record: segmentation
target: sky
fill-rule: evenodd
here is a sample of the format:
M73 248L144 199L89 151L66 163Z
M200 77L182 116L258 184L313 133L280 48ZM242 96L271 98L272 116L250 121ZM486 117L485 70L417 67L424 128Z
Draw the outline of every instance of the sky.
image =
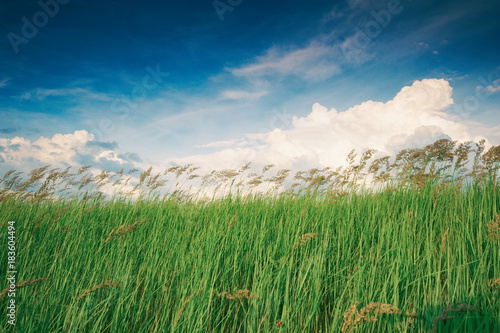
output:
M442 138L461 141L486 139L487 146L500 145L500 22L500 2L493 0L472 1L350 0L345 1L299 0L141 1L20 0L0 3L0 175L11 169L26 171L48 164L57 167L91 165L97 170L146 169L149 165L159 169L192 163L206 170L237 169L249 162L258 166L273 163L281 167L300 170L342 165L351 148L361 152L372 147L382 154L393 154L404 148L421 147Z

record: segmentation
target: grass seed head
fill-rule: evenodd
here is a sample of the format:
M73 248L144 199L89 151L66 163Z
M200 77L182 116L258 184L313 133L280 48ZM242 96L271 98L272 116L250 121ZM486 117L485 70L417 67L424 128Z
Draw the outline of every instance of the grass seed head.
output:
M38 278L36 279L26 280L19 283L15 284L15 288L17 289L22 288L26 286L32 285L43 281L50 280L50 278ZM9 287L0 292L0 299L6 296L10 289L10 287Z
M500 239L500 216L497 212L495 215L495 219L488 222L487 226L488 232L488 237L490 241L495 242Z
M369 322L374 322L378 320L377 316L384 314L400 314L403 312L393 305L375 302L369 304L362 308L358 312L357 306L359 302L357 300L349 309L344 315L344 322L341 331L343 333L351 333L354 329L358 328L358 326L362 321Z
M258 296L254 294L254 293L247 289L245 289L237 290L236 288L231 292L222 292L218 294L219 297L234 301L241 300L244 298L249 299L254 299L258 298Z
M97 284L92 288L84 291L77 299L78 300L80 300L88 296L94 292L100 289L103 289L113 287L120 287L122 286L120 283L112 281L113 280L109 280L103 284Z
M105 241L105 243L107 243L112 240L116 238L124 235L137 229L137 227L144 223L148 221L150 221L150 219L142 219L137 221L131 225L123 225L117 228L112 229L112 230Z
M232 227L235 220L238 215L238 213L237 213L234 215L233 216L230 221L228 228L231 228Z
M180 319L183 312L187 305L191 300L193 297L198 291L197 289L196 291L191 294L184 302L179 312L174 321L173 327L175 328L176 327L178 322Z
M452 319L456 317L455 315L449 315L450 312L454 313L459 314L463 313L467 311L475 311L480 312L481 310L474 307L466 303L463 303L454 308L454 303L450 303L449 305L445 307L441 313L433 319L430 332L436 332L438 327L438 323L441 321L446 321L444 320Z
M490 288L499 289L500 289L500 277L495 279L493 278L489 280L489 284Z
M303 246L304 245L310 240L316 238L317 234L318 233L308 233L304 234L300 237L299 246Z
M443 253L448 234L450 228L448 227L444 234L443 235L441 239L441 248L440 252Z

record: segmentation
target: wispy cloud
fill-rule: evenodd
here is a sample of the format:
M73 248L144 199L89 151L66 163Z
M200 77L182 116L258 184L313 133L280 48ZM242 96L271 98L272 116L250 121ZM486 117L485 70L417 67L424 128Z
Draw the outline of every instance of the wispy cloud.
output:
M420 42L416 45L420 48L428 49L430 47L429 44L428 44L424 42Z
M4 87L8 85L10 80L12 79L10 78L4 78L4 79L0 81L0 87Z
M221 98L223 99L238 100L255 100L259 99L263 96L267 95L270 92L266 91L262 91L252 92L241 90L226 90L221 93Z
M325 14L324 15L321 21L323 23L325 23L342 18L345 14L342 12L336 9L333 9L333 10Z
M355 65L359 65L367 62L373 59L377 55L374 53L368 53L366 45L374 42L370 40L367 44L366 41L366 34L360 30L358 31L344 40L341 45L341 48L347 61ZM360 47L360 45L363 46L365 47Z
M113 98L107 94L94 92L88 89L80 88L73 88L51 89L38 88L34 90L23 94L22 94L20 98L26 100L43 100L48 97L76 96L82 97L86 97L90 99L109 102L113 100Z
M335 60L335 56L338 55L338 50L333 46L324 45L313 41L310 45L304 48L287 51L283 51L276 47L270 48L264 56L257 57L255 62L238 68L233 68L227 69L233 74L237 76L249 77L268 76L277 74L282 76L295 75L307 80L316 81L329 78L341 72L339 65Z
M241 145L245 143L242 140L238 139L230 139L232 140L227 140L212 142L207 144L194 146L196 147L194 148L216 148L233 147L236 145Z
M498 93L500 93L500 79L490 82L492 84L486 85L486 81L484 85L480 85L476 86L476 90L486 95L490 95Z
M486 91L491 94L495 94L500 92L500 79L498 80L493 81L493 85L490 85L486 87Z

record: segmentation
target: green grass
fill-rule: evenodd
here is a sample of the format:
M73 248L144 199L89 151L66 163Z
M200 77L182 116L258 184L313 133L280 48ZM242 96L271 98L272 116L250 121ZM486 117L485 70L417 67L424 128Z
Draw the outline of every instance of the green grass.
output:
M428 181L420 190L407 186L380 193L364 192L341 197L335 201L324 195L295 195L244 197L232 196L206 203L188 201L182 202L172 197L137 201L113 200L30 201L19 198L7 198L0 202L0 222L15 221L17 283L38 278L51 278L16 290L16 332L341 332L346 312L358 301L357 310L373 302L391 304L402 312L376 315L376 322L360 321L354 332L426 332L432 329L434 319L446 318L442 310L453 302L455 311L448 312L449 319L438 321L434 327L436 332L500 332L500 286L490 286L490 280L500 278L500 242L486 226L499 213L500 195L491 182L465 184L462 192L451 185L440 187ZM1 299L1 331L13 331L6 319L8 297ZM114 228L140 221L134 230L107 240ZM7 252L7 227L4 223L0 243L3 253ZM1 290L7 287L7 273L2 273ZM7 255L0 256L0 267L7 268ZM102 285L83 298L78 298L97 285Z

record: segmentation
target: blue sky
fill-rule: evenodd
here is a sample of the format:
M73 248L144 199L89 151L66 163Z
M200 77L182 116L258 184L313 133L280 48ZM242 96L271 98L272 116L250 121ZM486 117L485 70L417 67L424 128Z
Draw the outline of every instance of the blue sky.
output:
M42 0L9 2L0 4L0 57L0 172L10 168L34 167L45 164L95 164L98 168L154 165L158 167L192 161L213 168L237 167L250 160L265 163L274 160L296 168L330 164L353 148L361 150L372 147L388 153L409 145L427 144L430 140L443 137L460 140L486 138L491 146L500 144L500 118L499 3L495 1L373 1L361 0L335 1L162 1L114 1ZM406 121L390 124L403 113ZM390 105L399 96L396 110ZM378 132L381 140L369 139ZM396 125L398 131L385 134ZM326 152L331 145L336 153Z

